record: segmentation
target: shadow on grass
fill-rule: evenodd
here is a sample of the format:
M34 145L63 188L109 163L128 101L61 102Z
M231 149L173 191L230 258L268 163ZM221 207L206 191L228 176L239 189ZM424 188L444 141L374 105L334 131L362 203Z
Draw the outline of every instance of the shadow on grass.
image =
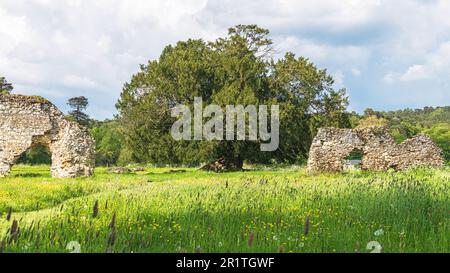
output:
M145 174L156 175L173 174L186 173L188 172L185 170L168 170L170 171L161 172L157 173L159 172L148 172Z
M12 177L15 178L31 178L44 177L48 177L48 175L41 173L20 173L18 174L13 174Z

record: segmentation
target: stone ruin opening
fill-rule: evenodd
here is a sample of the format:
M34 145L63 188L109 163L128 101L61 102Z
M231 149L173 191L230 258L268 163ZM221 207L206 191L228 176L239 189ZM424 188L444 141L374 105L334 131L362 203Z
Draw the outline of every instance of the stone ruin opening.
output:
M51 173L53 177L60 178L72 178L82 176L92 176L94 168L94 157L95 149L94 141L87 129L82 127L76 123L68 120L65 117L53 104L43 98L14 95L0 94L0 177L5 176L9 173L12 166L16 163L23 153L27 151L31 148L40 145L48 147L51 154Z
M361 155L361 160L360 164L362 170L383 171L393 169L398 171L420 166L439 167L443 167L445 163L441 150L428 136L420 135L397 144L394 139L389 133L388 129L384 127L368 127L370 128L354 129L320 128L312 143L309 155L308 164L308 173L325 172L341 172L347 169L348 162L355 151L360 151Z
M361 170L361 165L362 167L364 153L363 150L359 149L360 148L356 148L350 152L344 159L344 166L343 170L345 171L356 170Z
M33 145L20 155L15 164L26 164L34 166L39 165L51 165L52 161L51 156L52 158L52 154L48 145L38 144Z

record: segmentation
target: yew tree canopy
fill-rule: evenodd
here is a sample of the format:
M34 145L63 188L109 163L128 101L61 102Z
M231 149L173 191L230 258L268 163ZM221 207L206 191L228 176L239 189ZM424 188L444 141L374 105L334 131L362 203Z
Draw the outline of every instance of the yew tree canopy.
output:
M254 25L239 25L229 29L228 35L211 42L191 39L167 46L162 52L158 60L152 60L140 67L140 71L125 84L117 105L120 119L126 134L125 142L132 154L133 160L140 162L196 164L222 158L239 168L244 160L254 162L296 162L305 160L312 138L319 126L349 127L346 111L348 100L344 89L338 90L334 89L334 81L327 71L319 69L306 58L288 52L281 58L276 59L272 41L269 36L269 31ZM259 141L174 141L170 134L171 125L177 120L171 117L170 109L178 104L192 105L195 97L202 97L205 104L213 103L221 106L230 105L272 105L276 104L280 106L280 148L274 152L260 152Z

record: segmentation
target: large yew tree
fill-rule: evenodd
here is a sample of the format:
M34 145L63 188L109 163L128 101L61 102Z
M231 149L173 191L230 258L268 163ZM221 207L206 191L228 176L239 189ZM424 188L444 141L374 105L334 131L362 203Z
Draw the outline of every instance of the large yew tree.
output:
M345 111L348 104L345 89L335 90L333 78L324 70L320 70L306 58L296 56L292 53L288 53L282 58L275 60L272 41L269 37L269 31L254 25L239 25L230 29L227 36L212 42L197 40L180 41L174 46L170 45L165 48L158 60L149 61L146 65L141 65L140 70L124 87L117 105L120 120L126 135L125 145L132 153L133 161L140 162L182 164L193 165L222 158L234 168L241 168L244 160L255 162L300 162L305 160L312 138L319 126L345 127L350 125ZM273 152L260 152L260 141L175 141L170 134L171 126L177 119L171 117L171 109L178 104L193 105L194 97L202 97L204 104L214 103L223 107L227 105L270 105L280 105L280 148Z

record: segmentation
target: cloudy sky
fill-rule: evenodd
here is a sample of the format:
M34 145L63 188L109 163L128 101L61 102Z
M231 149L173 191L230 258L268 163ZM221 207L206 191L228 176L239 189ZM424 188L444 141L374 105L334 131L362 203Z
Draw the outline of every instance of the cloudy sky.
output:
M276 49L280 55L290 51L309 58L322 68L327 68L335 78L337 87L347 87L351 100L350 110L362 111L368 107L380 110L398 109L407 107L418 108L425 106L450 105L450 0L317 0L313 1L277 0L260 1L186 0L173 1L119 0L0 0L0 73L15 85L15 93L41 95L51 100L64 111L68 110L64 102L72 96L83 95L90 99L89 114L99 119L108 118L116 113L114 105L124 84L138 69L139 65L157 57L165 46L187 38L203 38L209 40L226 34L227 28L234 25L255 23L271 30Z

